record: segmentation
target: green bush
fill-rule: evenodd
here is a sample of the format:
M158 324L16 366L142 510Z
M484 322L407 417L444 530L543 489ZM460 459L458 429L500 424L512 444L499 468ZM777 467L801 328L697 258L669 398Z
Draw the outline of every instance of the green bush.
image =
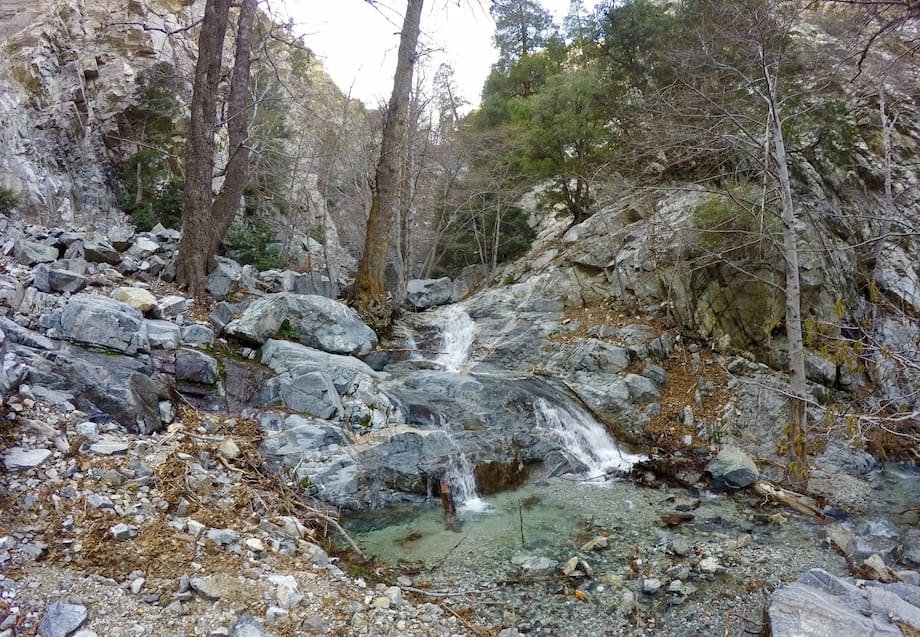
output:
M761 211L758 190L752 186L745 185L728 191L725 195L714 195L694 208L692 216L695 227L699 230L699 245L707 250L718 252L727 257L743 257L762 256L771 249L774 237L778 234L779 226L778 219L768 206Z
M280 250L270 229L267 224L261 221L255 221L247 224L233 224L227 232L225 242L234 258L240 263L245 265L250 264L260 270L281 269L285 266Z
M0 214L8 214L14 208L21 203L21 198L18 193L11 189L0 186Z

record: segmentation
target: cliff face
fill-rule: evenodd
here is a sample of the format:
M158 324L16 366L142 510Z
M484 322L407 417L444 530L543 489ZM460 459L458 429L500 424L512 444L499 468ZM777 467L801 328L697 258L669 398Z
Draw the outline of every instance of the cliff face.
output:
M105 0L0 0L0 37L7 62L0 71L0 186L19 192L22 202L16 213L25 220L45 225L108 227L125 221L118 199L134 192L134 185L121 183L125 176L119 172L131 157L148 146L126 122L133 109L143 110L148 104L138 104L145 75L151 78L155 67L175 69L178 108L168 152L174 177L181 174L182 134L197 46L197 30L189 27L203 14L203 1L139 0L116 2ZM255 134L274 128L273 136L255 156L291 158L282 166L272 164L258 168L274 180L275 193L261 193L247 200L247 210L269 226L290 266L319 270L330 251L347 270L350 260L339 247L338 233L327 212L329 174L325 146L344 115L361 122L365 114L359 106L350 106L307 49L270 40L259 55L271 60L269 68L254 67L252 86L257 120L252 124ZM346 153L351 143L344 135L333 152ZM357 125L346 126L352 136L366 132ZM270 100L276 111L268 117L263 114ZM225 57L232 63L232 45L226 46Z
M193 43L186 34L167 35L188 23L198 7L134 1L114 3L97 0L3 0L0 4L0 37L7 62L0 71L0 118L5 123L0 133L0 184L22 193L21 211L27 219L45 224L109 225L122 219L116 206L115 181L108 145L117 144L117 116L131 105L137 74L161 60L181 67L189 63L189 46Z

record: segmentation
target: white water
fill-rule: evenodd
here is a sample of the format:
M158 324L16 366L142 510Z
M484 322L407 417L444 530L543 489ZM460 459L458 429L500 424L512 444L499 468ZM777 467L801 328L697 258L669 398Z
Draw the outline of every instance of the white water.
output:
M612 472L627 471L637 462L646 458L621 451L602 424L597 421L587 413L581 410L552 405L541 399L535 402L537 421L550 440L559 444L561 450L571 459L587 467L584 480L594 480L605 477Z
M442 338L439 354L434 361L449 372L458 372L467 364L475 335L475 325L473 321L460 305L455 304L447 307L443 313L441 330Z
M459 511L476 513L483 512L492 508L480 496L477 490L472 466L463 452L459 452L459 454L451 459L449 467L445 475L445 480L450 487Z

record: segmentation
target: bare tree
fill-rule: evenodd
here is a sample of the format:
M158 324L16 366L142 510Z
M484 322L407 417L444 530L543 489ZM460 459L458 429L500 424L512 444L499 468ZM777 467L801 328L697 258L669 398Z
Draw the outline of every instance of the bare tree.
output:
M199 38L185 157L185 206L177 266L177 282L196 297L205 292L207 276L217 250L233 219L246 184L249 166L247 97L251 63L252 32L257 8L257 0L242 0L237 25L235 54L226 109L226 120L229 143L229 159L222 171L223 183L217 195L213 194L215 151L215 137L218 127L218 94L222 71L223 52L231 4L231 0L207 0Z
M378 328L388 325L394 308L387 297L384 280L390 233L400 202L402 157L409 113L409 103L419 35L423 0L408 0L401 33L393 89L385 115L380 153L375 172L374 191L368 219L364 249L355 280L355 307L370 325Z

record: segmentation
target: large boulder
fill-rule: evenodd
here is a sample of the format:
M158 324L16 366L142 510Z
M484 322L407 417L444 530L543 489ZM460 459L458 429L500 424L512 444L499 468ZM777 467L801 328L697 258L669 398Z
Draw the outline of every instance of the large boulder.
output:
M87 285L87 278L71 270L52 268L43 263L36 266L33 270L33 285L41 292L63 293L64 292L73 294L82 290Z
M406 290L408 303L417 309L425 309L449 303L453 296L453 282L447 277L436 279L413 279L408 281Z
M265 412L258 417L264 433L261 452L268 466L276 471L289 471L297 482L329 502L339 506L354 508L357 502L357 466L349 451L349 443L339 426L323 420L292 414L288 415L275 412Z
M18 345L11 348L17 361L26 368L30 385L66 392L75 397L76 405L92 419L103 416L113 419L134 432L146 434L159 430L163 425L160 414L160 402L169 400L169 389L153 372L152 368L142 360L128 356L90 351L76 346L62 344L52 357L47 356L46 352Z
M15 242L13 250L14 255L21 264L30 266L40 263L50 263L56 260L59 256L57 248L53 246L25 239L21 239Z
M336 301L317 295L301 295L286 293L280 293L267 296L253 303L246 309L241 317L230 322L224 329L226 334L252 344L261 345L281 332L307 346L331 353L358 355L368 353L377 345L376 335L360 318L355 311Z
M64 307L40 319L40 325L49 330L49 334L87 344L129 354L149 351L149 343L146 323L140 312L125 303L114 299L86 294L80 294L72 297Z
M798 637L804 635L816 637L835 637L862 635L877 637L899 637L920 632L920 587L900 582L888 584L876 582L864 582L857 586L852 579L838 578L821 569L813 569L799 577L797 581L775 591L771 596L767 612L773 637Z

